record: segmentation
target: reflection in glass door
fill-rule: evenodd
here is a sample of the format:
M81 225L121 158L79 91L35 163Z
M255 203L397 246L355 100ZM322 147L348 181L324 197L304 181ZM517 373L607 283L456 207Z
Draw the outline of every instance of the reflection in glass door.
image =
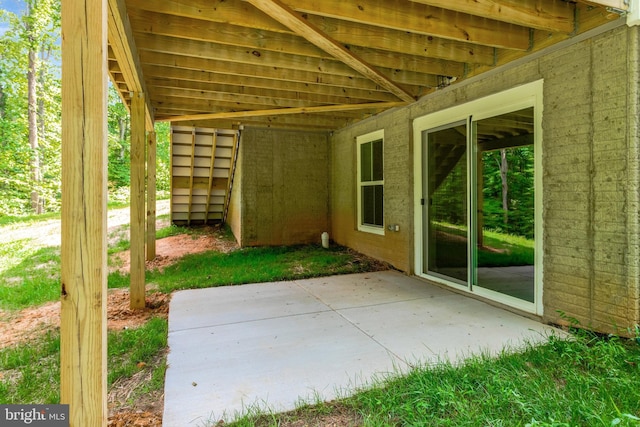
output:
M534 303L534 256L535 252L534 235L535 226L534 169L534 108L530 107L521 110L484 119L473 122L476 156L476 186L475 202L477 215L475 219L475 266L473 286L486 289Z
M467 213L468 203L467 180L467 122L463 121L424 132L423 137L424 151L424 186L426 193L423 212L424 248L423 253L425 258L423 264L427 273L445 278L466 285L468 281L468 217Z

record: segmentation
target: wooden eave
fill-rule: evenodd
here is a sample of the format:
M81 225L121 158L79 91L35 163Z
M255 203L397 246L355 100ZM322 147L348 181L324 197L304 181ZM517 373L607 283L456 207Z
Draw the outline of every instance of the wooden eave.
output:
M335 0L109 0L109 73L123 100L129 104L132 92L145 92L148 112L147 126L154 120L169 121L181 124L200 123L215 127L243 125L316 130L333 130L397 106L408 104L429 93L525 56L619 18L626 8L624 0L583 1L547 0L360 0L356 2Z

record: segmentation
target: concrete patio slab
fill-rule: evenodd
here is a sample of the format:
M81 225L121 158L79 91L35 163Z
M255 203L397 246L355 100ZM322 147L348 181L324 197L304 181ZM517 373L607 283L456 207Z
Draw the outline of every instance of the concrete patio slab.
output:
M293 409L302 402L331 399L348 394L357 388L368 384L372 378L405 371L415 364L433 363L442 359L455 361L472 353L487 352L496 353L507 347L516 347L526 341L543 341L554 329L534 321L394 271L327 277L305 280L176 292L171 302L169 320L169 351L165 387L164 426L210 426L222 419L229 421L251 407L281 411Z

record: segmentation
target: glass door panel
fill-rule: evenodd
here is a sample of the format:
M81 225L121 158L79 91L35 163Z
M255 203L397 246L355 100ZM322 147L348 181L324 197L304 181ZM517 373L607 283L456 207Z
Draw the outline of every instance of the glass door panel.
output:
M423 252L425 258L423 262L427 273L446 278L466 286L468 282L468 238L467 211L468 203L467 180L467 122L465 121L423 132L425 148L424 171L426 195L424 202L423 217L425 235L423 241L425 246Z
M525 109L473 122L476 145L476 193L477 217L473 223L476 229L474 258L476 266L473 285L488 289L529 302L534 302L535 291L534 272L535 237L534 160L534 108Z

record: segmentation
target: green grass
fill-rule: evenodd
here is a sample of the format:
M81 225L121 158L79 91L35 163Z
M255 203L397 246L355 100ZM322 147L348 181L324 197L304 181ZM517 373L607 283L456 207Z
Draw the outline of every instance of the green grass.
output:
M186 256L174 265L165 268L163 272L151 271L147 273L147 281L158 285L161 291L168 292L179 289L199 288L262 282L299 279L327 275L353 273L372 270L379 267L367 259L354 258L354 253L343 247L336 246L326 249L318 245L307 245L305 246L275 247L261 247L241 249L227 254L212 252Z
M59 331L52 331L42 336L35 338L28 343L10 347L0 350L0 402L10 404L41 404L50 403L54 404L59 402L60 374L59 354L60 350L60 340ZM167 347L167 320L154 318L139 328L108 333L108 387L120 379L130 377L144 369L152 370L149 375L151 380L144 383L134 393L147 393L162 389L164 385L164 373L166 366L164 362L158 364L154 363ZM142 367L137 366L140 362L145 363Z
M37 305L59 299L60 293L60 249L56 247L49 247L34 249L23 241L15 241L4 245L0 250L0 301L0 308L13 310Z
M371 388L339 401L302 408L292 413L252 415L243 418L230 426L277 426L285 420L298 419L308 420L333 413L348 413L360 418L358 425L371 426L613 426L640 426L640 388L637 383L640 372L640 347L635 341L612 337L601 337L585 332L579 332L570 340L551 336L545 345L530 345L516 353L503 352L498 358L481 355L473 357L457 366L445 363L415 369L405 376L382 379Z
M0 215L0 227L21 224L33 224L44 221L52 219L60 219L60 212L51 212L38 215L33 214L29 215L13 216L15 215Z
M523 237L484 230L483 232L484 238L483 247L477 251L477 261L479 267L495 267L533 265L535 253L534 241ZM440 268L447 267L459 267L467 265L467 254L466 227L442 223L436 223L436 231L460 238L440 239L436 240L436 263Z

